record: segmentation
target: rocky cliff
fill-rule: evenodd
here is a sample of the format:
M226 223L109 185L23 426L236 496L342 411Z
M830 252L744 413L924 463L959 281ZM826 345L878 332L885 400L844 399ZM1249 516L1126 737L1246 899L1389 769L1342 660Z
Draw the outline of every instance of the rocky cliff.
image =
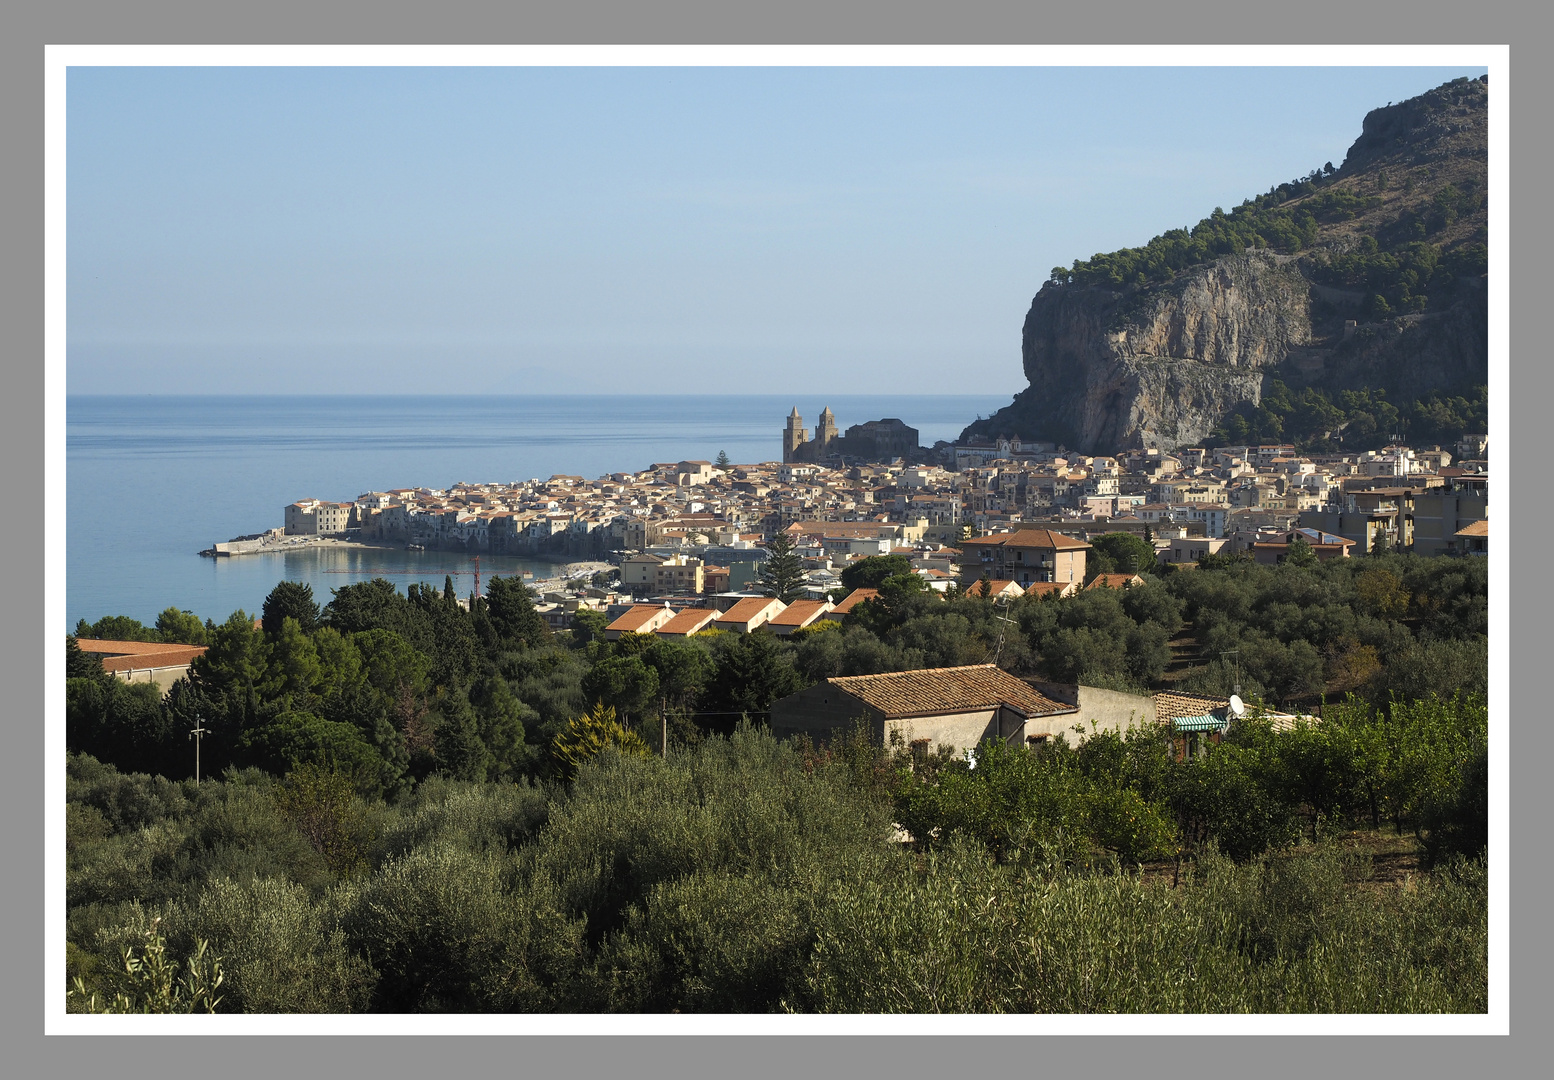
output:
M1371 112L1341 169L1329 165L1190 229L1171 232L1145 246L1058 269L1035 297L1024 324L1022 352L1028 387L1005 409L968 427L961 437L1015 435L1099 454L1141 445L1167 448L1198 443L1231 411L1245 402L1259 403L1265 378L1275 374L1292 387L1319 386L1329 391L1384 387L1396 398L1487 382L1487 309L1483 270L1487 174L1487 83L1457 80L1413 100Z

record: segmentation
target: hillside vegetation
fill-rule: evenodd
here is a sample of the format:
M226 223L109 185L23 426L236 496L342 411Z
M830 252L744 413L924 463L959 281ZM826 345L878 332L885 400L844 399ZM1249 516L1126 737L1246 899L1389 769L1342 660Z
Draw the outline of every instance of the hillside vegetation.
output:
M1399 436L1448 442L1482 423L1487 369L1488 83L1464 77L1411 100L1371 111L1341 166L1326 163L1227 210L1217 208L1195 224L1167 231L1144 244L1056 266L1033 301L1024 326L1022 356L1029 388L998 414L968 426L962 437L1010 435L1064 443L1088 453L1112 453L1133 445L1177 446L1263 437L1293 441L1308 449L1365 449ZM1258 408L1279 384L1306 404L1305 412Z
M500 578L465 612L450 591L369 582L340 589L321 611L304 585L278 585L259 628L241 611L222 624L163 618L161 634L201 635L210 649L169 695L107 677L67 641L67 894L72 1007L257 1011L685 1010L1482 1011L1486 992L1487 689L1485 562L1395 554L1275 568L1224 558L1135 587L998 607L974 596L938 600L910 573L886 577L846 630L828 622L783 641L766 632L601 641L602 619L582 612L570 633L551 635L518 583ZM1105 735L1032 753L982 748L974 770L963 755L844 739L828 747L776 743L760 726L772 701L826 676L994 661L1015 672L1139 690L1163 677L1177 633L1196 634L1207 660L1183 687L1288 702L1355 691L1314 725L1282 732L1250 719L1201 759L1177 761L1159 734ZM198 719L209 731L196 786L188 731ZM1412 860L1404 876L1379 870L1378 855ZM97 624L135 632L132 619Z

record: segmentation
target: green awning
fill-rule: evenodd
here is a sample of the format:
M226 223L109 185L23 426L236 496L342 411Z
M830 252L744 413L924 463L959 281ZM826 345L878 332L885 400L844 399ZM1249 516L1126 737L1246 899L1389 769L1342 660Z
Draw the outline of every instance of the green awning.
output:
M1183 732L1223 731L1227 725L1227 721L1209 714L1176 718L1172 721L1175 732Z

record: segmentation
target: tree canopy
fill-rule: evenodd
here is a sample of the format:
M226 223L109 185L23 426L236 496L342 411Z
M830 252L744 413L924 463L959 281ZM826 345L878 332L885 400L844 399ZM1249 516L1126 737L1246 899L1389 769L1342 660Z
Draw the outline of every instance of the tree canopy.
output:
M764 595L777 598L786 604L800 597L803 585L803 570L801 560L795 552L792 540L786 533L779 532L767 543L767 557L763 564L757 583L759 591Z

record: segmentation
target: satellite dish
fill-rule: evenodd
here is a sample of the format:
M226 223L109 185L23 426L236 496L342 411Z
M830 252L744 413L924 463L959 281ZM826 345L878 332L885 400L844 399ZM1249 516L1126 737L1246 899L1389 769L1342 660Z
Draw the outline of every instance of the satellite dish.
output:
M1229 707L1230 711L1234 717L1239 718L1245 716L1245 704L1239 696L1233 694L1229 699Z

